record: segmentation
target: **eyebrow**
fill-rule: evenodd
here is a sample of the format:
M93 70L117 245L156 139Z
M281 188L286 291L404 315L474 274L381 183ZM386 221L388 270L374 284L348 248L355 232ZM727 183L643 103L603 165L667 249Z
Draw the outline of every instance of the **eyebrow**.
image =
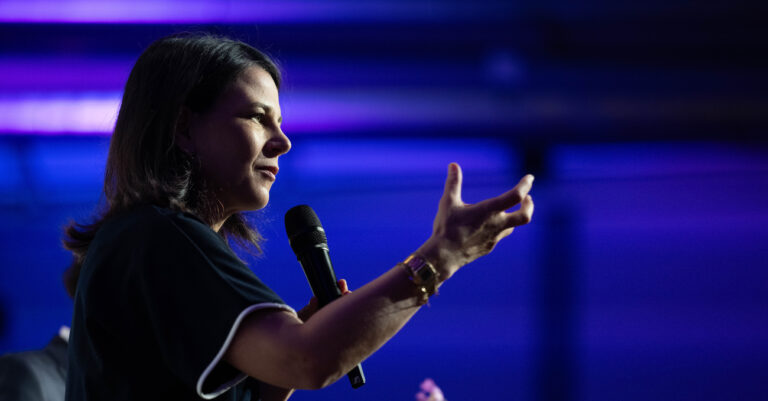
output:
M271 111L272 109L273 108L263 103L256 101L249 103L250 108L251 107L258 107L263 108L268 111Z

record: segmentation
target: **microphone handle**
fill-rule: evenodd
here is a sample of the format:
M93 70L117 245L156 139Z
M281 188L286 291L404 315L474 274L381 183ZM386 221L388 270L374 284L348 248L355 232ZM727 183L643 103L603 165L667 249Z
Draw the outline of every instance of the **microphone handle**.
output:
M338 286L334 270L329 256L328 249L326 244L319 244L313 248L305 252L299 257L299 261L303 269L314 295L318 300L318 305L320 309L337 298L341 297L341 292ZM363 372L361 364L357 364L347 375L353 388L358 388L365 384L366 380Z

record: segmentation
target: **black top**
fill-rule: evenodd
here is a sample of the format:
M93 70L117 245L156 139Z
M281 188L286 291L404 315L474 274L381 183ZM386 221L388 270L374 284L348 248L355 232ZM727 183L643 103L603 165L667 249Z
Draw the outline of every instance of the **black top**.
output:
M66 399L70 401L118 400L190 400L211 399L222 393L220 400L258 400L258 382L245 376L221 359L243 317L253 310L268 308L291 309L244 265L219 235L194 216L153 206L142 206L106 221L90 245L80 275L75 299L73 323L70 337L69 370Z
M66 374L67 344L62 338L56 335L44 349L4 355L0 359L0 401L60 401L64 400Z

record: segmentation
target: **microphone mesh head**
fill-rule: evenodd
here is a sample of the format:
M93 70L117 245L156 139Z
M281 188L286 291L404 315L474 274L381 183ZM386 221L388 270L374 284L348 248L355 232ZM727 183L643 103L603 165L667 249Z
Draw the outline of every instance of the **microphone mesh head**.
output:
M285 220L286 232L288 236L291 247L297 255L317 246L325 247L327 250L327 239L319 219L311 207L304 205L300 205L290 209L285 216Z
M287 211L285 215L285 224L286 232L289 238L294 236L299 233L305 231L309 227L323 227L318 217L312 208L307 205L298 205Z

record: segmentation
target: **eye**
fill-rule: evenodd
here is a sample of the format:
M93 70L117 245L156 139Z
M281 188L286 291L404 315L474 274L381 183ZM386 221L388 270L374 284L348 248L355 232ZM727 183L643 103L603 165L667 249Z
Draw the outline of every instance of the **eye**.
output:
M253 120L261 124L263 124L267 117L266 114L262 113L255 113L250 116L250 118Z

